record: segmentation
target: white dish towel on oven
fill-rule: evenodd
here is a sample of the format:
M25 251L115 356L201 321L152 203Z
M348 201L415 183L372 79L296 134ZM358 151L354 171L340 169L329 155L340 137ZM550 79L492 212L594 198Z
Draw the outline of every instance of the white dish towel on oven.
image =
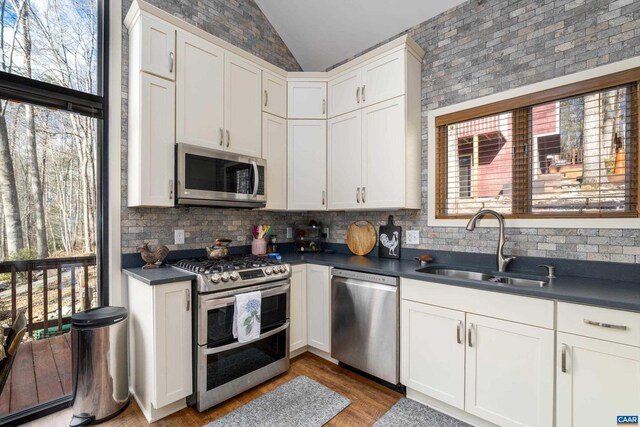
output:
M238 339L238 342L247 342L256 339L260 336L261 324L261 291L256 291L247 293L239 294L235 296L235 303L232 329L233 337Z

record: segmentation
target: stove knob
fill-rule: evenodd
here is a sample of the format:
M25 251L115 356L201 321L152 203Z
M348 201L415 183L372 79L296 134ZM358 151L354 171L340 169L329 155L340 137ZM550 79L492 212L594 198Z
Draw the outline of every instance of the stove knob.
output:
M265 267L264 273L265 271L266 275L271 275L272 273L273 272L271 267L267 267L266 269Z
M282 265L279 267L279 271L282 273L285 273L287 270L286 266Z
M220 282L221 278L220 274L216 273L210 277L210 281L215 284Z
M239 274L235 271L234 271L230 273L230 276L231 280L236 281L240 278Z
M224 272L223 274L222 272L221 278L223 282L228 282L230 278L230 276L228 272Z

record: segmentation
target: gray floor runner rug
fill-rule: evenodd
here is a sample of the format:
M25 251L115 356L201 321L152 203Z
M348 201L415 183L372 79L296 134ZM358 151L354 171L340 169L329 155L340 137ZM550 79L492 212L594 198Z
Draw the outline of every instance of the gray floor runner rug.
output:
M374 424L374 427L395 427L399 426L404 427L471 427L470 425L410 399L403 398L397 403Z
M248 403L219 419L210 423L205 427L227 427L248 426L280 427L297 426L318 427L325 424L350 404L350 400L313 380L305 376L300 376L258 398Z

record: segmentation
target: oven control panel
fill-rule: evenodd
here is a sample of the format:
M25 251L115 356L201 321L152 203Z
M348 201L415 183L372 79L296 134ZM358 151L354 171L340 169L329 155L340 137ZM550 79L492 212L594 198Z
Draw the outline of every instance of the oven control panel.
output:
M262 269L253 269L255 270L240 271L239 274L241 278L241 279L246 280L258 278L265 277L265 274Z

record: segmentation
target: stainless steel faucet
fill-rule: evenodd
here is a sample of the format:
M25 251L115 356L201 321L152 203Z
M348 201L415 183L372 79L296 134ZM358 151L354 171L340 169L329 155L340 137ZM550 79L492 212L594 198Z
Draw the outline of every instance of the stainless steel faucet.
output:
M499 272L505 272L509 263L515 259L515 257L505 257L503 250L505 242L504 225L504 217L496 211L487 209L481 209L470 219L466 227L466 231L473 231L476 227L476 223L477 219L485 215L492 215L499 221L499 237L497 251L497 267Z

